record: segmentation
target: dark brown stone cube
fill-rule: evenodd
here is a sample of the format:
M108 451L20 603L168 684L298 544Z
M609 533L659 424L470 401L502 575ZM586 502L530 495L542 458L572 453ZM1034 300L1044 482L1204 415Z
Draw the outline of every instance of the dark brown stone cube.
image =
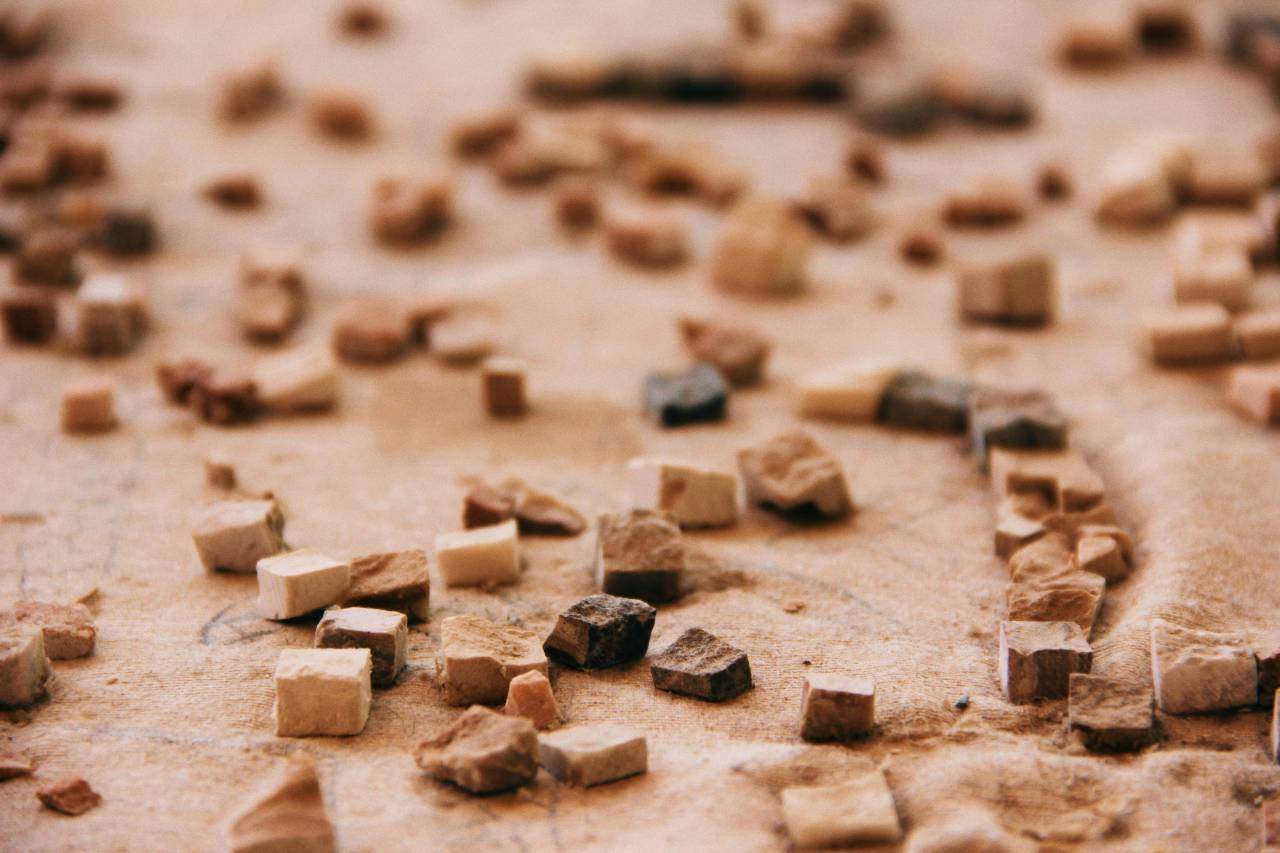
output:
M683 633L675 642L652 658L651 671L654 686L659 689L708 701L727 701L753 687L747 654L700 628L691 628Z
M554 628L543 647L549 658L579 669L593 669L615 666L642 658L647 651L657 611L643 601L598 593L583 599L560 615Z

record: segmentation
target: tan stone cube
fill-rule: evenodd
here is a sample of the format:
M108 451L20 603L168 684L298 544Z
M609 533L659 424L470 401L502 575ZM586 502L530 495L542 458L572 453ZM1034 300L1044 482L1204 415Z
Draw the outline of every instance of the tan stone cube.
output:
M1268 180L1267 170L1258 152L1248 149L1224 147L1202 148L1195 151L1192 159L1187 188L1188 196L1193 202L1203 204L1218 204L1248 206L1263 192Z
M804 432L793 431L780 434L758 445L739 450L738 462L748 502L784 512L811 512L824 517L836 518L850 515L855 509L844 473L837 459Z
M1182 364L1216 362L1230 358L1233 352L1233 341L1230 314L1220 304L1200 302L1184 304L1174 308L1151 312L1142 319L1153 360L1163 364Z
M430 583L426 553L418 548L403 551L380 553L354 558L351 562L351 582L340 603L345 607L360 606L391 610L404 613L410 620L427 620L429 611Z
M1046 521L1053 511L1052 507L1044 496L1035 492L1023 493L1011 493L1002 498L997 506L994 536L994 550L997 555L1007 559L1020 549L1044 536L1049 530Z
M653 604L665 603L676 600L682 593L681 584L685 569L685 556L681 531L675 519L666 513L643 510L634 510L628 513L602 515L598 520L595 554L595 575L602 591L612 595L638 599Z
M406 615L399 612L362 607L345 607L326 610L315 631L315 645L319 648L368 648L372 656L371 678L373 686L388 687L393 685L405 662L408 631Z
M1076 544L1076 561L1081 570L1099 575L1109 582L1119 581L1128 576L1130 568L1121 544L1115 537L1102 535L1086 535L1080 537Z
M802 377L799 383L799 414L805 417L868 422L875 420L883 394L891 382L902 370L902 365L895 361L878 358L863 358L820 370Z
M277 736L288 737L319 735L335 735L342 736L359 734L366 724L371 704L371 653L367 648L355 649L288 649L281 652L274 674L276 697L273 710Z
M408 344L410 329L407 315L399 305L379 300L362 300L348 304L340 311L333 330L332 347L337 356L345 361L357 363L387 363L402 356Z
M70 433L88 433L109 431L117 425L115 409L115 383L107 378L88 378L67 384L63 389L61 421L63 430Z
M499 524L467 530L437 534L435 541L437 563L446 586L493 586L518 581L521 572L516 520L512 519Z
M812 246L812 239L804 225L783 201L766 197L754 197L740 202L726 217L712 252L710 272L713 285L724 292L738 295L762 297L794 295L805 287L808 261Z
M259 593L258 610L265 618L278 620L293 618L336 603L345 592L350 582L350 567L348 563L331 558L313 549L302 549L260 559L256 567Z
M1247 365L1234 368L1230 374L1227 396L1231 403L1239 410L1254 420L1266 425L1280 424L1280 367L1272 365L1258 366Z
M669 513L683 527L719 527L733 525L737 519L737 478L732 474L700 465L651 456L632 459L628 464L628 481L632 507Z
M989 459L992 484L999 496L1029 492L1041 494L1059 511L1081 511L1097 506L1102 502L1104 490L1102 481L1077 449L1020 449L997 447L990 450Z
M1023 704L1048 699L1067 698L1070 673L1088 672L1092 664L1092 650L1079 626L1070 622L1005 621L1000 625L1000 676L1002 689L1010 703Z
M75 659L92 655L95 647L96 630L91 613L83 604L58 604L28 600L18 602L14 608L14 617L18 623L38 627L43 633L45 652L51 660Z
M1054 315L1056 298L1054 260L1045 254L1029 254L985 264L971 265L961 270L957 277L958 294L961 313L966 319L1014 325L1039 325L1050 321Z
M1087 640L1102 606L1106 580L1098 575L1082 571L1071 571L1053 578L1016 580L1007 586L1007 619L1016 622L1069 622L1078 626Z
M1152 741L1154 734L1154 722L1152 710L1152 692L1146 686L1084 673L1072 673L1069 678L1069 693L1068 710L1070 727L1083 733L1087 747L1096 751L1127 751L1141 748Z
M285 414L289 413L326 410L334 406L338 393L338 376L333 356L324 349L299 349L265 358L252 369L251 377L256 389L258 399L268 411Z
M625 726L607 723L594 725L576 726L540 736L539 741L540 764L554 777L564 783L586 787L609 783L647 771L647 742L644 734Z
M875 769L847 781L836 784L785 788L781 793L783 818L791 843L802 849L834 846L892 844L901 840L902 830L892 793L882 771Z
M75 318L77 342L82 350L91 354L123 354L133 349L146 325L146 311L143 292L140 286L123 275L96 272L86 278L76 295L75 303L76 309Z
M531 631L508 625L499 625L477 616L463 614L446 618L441 625L441 642L437 657L437 678L446 702L451 705L482 704L502 704L507 698L511 681L517 676L530 671L547 672L547 660L540 637Z
M527 410L526 387L526 368L523 362L517 359L506 357L490 357L484 361L481 370L483 395L486 411L493 417L511 417L525 414Z
M1103 165L1100 185L1094 207L1095 217L1104 224L1134 227L1153 225L1169 218L1177 208L1177 199L1167 171L1158 158L1149 152L1127 151L1110 158Z
M676 266L684 262L690 253L685 222L667 213L641 208L610 209L606 214L604 224L605 242L610 252L615 258L637 266L655 268Z
M1256 704L1258 699L1258 674L1256 657L1245 645L1243 637L1188 628L1157 618L1152 621L1151 632L1152 673L1157 704L1162 711L1171 714L1209 713Z
M1174 291L1177 304L1216 303L1230 311L1241 311L1251 304L1255 276L1249 257L1243 247L1218 247L1204 252L1198 256L1176 261L1174 273Z
M870 680L827 674L816 674L805 679L801 702L801 736L807 740L849 740L869 735L874 727L875 686Z
M258 560L280 553L284 548L282 534L285 518L274 500L230 500L217 502L206 507L198 517L192 536L202 564L209 570L218 569L245 573L256 572Z

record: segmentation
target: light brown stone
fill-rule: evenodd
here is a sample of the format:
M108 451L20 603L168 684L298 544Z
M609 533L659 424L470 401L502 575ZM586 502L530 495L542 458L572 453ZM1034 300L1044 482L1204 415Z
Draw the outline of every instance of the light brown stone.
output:
M38 627L18 624L8 625L0 624L0 708L15 708L29 706L45 695L47 685L52 675L50 664L45 652L43 633Z
M1194 257L1175 260L1174 275L1174 293L1177 304L1191 304L1207 302L1219 304L1229 311L1241 311L1251 304L1255 277L1249 257L1243 247L1218 247L1204 252Z
M35 768L29 758L7 744L0 743L0 781L32 775Z
M255 387L257 399L267 411L279 414L322 411L333 408L338 397L338 375L333 355L324 349L306 347L280 353L261 360L253 368L250 377Z
M43 633L45 653L51 660L61 660L85 657L93 654L96 636L96 630L91 612L82 604L59 604L28 600L17 602L14 606L14 616L17 622L39 627Z
M626 162L625 175L629 183L640 191L656 194L671 194L690 195L713 205L722 205L731 201L741 193L747 182L745 173L730 165L724 153L713 146L701 142L681 141L651 144L636 152Z
M213 488L228 491L235 489L237 485L237 474L235 465L230 459L218 452L213 452L205 457L202 461L206 484Z
M261 205L263 198L261 187L256 175L251 172L229 172L212 177L203 186L202 193L206 199L219 206L235 210L242 210L255 208Z
M567 229L585 229L594 226L600 218L601 205L599 187L595 179L589 176L571 175L558 180L553 189L552 203L555 217L558 224Z
M868 735L874 728L875 686L870 680L828 674L815 674L805 679L801 700L801 736L807 740L850 740Z
M334 853L336 846L335 832L326 809L314 759L307 752L294 752L278 763L272 775L240 803L221 825L222 850L228 853L265 853L269 851L289 851L293 853Z
M341 309L333 329L332 344L335 354L344 361L359 363L386 363L400 358L407 348L410 333L408 317L399 305L379 300L362 300L349 303Z
M837 242L847 242L857 240L871 231L876 221L864 189L856 182L846 177L828 178L811 178L807 192L795 202L796 209L820 235Z
M204 568L246 573L256 572L258 560L280 553L284 548L282 533L284 525L284 515L274 500L228 500L214 503L206 507L198 517L192 533L193 541Z
M1258 696L1258 666L1252 651L1244 645L1244 637L1187 628L1156 617L1151 624L1151 661L1156 700L1160 710L1170 714L1208 713L1257 704Z
M680 529L675 519L669 514L644 510L634 510L628 513L601 515L598 522L595 555L595 576L603 592L622 597L639 599L651 604L667 603L676 599L682 594L681 583L685 568L685 553Z
M726 217L713 249L710 264L710 276L715 287L724 292L741 296L772 297L794 295L806 286L806 271L812 240L805 227L782 200L765 197L753 197L738 203Z
M831 518L847 516L854 511L854 505L844 473L837 459L824 449L808 434L797 431L780 433L762 444L738 451L738 464L749 503L762 505L781 511L809 511Z
M259 595L258 610L264 618L276 620L290 619L336 603L345 592L350 582L350 565L344 561L337 560L312 549L300 549L286 553L260 558L256 566Z
M436 176L420 177L395 176L382 178L373 185L368 216L370 231L377 240L390 245L409 245L424 241L438 234L454 217L454 184L450 179Z
M545 674L537 670L531 670L513 678L509 684L507 698L504 708L504 713L510 716L519 716L530 720L539 731L554 728L562 723L562 717L554 696L550 683Z
M1153 699L1151 690L1144 685L1083 673L1072 673L1069 678L1068 712L1070 728L1083 732L1087 748L1097 751L1127 751L1139 749L1152 741L1154 736Z
M892 793L881 770L875 769L849 780L835 784L789 787L782 791L782 813L788 836L795 846L802 849L834 846L891 844L901 840L902 830Z
M89 354L106 354L117 355L129 352L135 347L146 325L147 315L143 293L140 285L121 274L95 273L86 277L75 297L75 325L76 341L80 349Z
M518 135L522 121L521 113L517 109L506 107L499 107L474 111L455 118L450 130L451 147L457 155L467 157L477 157L491 153L495 148Z
M284 103L284 88L274 61L266 60L225 73L221 79L218 100L218 113L223 120L230 122L244 122L260 118L273 111Z
M1235 318L1234 332L1240 353L1247 359L1270 359L1280 355L1280 309L1262 309L1242 314Z
M644 734L628 727L610 723L576 726L539 737L540 764L555 778L564 783L586 787L609 783L647 771L647 742Z
M69 433L92 433L109 431L117 425L115 409L115 383L106 377L77 380L63 387L61 421L63 430Z
M709 363L715 367L730 384L740 387L754 386L762 381L771 346L769 339L763 334L753 329L685 315L678 322L686 350L694 361Z
M295 737L319 735L346 736L359 734L367 722L371 701L371 652L366 648L287 649L281 652L273 676L276 694L273 710L276 736Z
M451 366L468 366L483 360L496 350L496 333L491 323L474 318L452 317L431 325L429 349L434 357Z
M1218 303L1201 302L1184 304L1173 308L1151 312L1144 316L1143 323L1152 357L1158 364L1189 364L1214 362L1228 359L1233 353L1233 340L1230 314Z
M1009 584L1006 590L1008 619L1012 621L1047 622L1070 622L1078 626L1087 640L1090 635L1102 604L1106 581L1098 575L1081 571L1071 571L1059 576L1047 579L1017 580Z
M1010 703L1023 704L1048 699L1067 698L1070 673L1088 672L1092 664L1092 650L1079 626L1072 622L1004 621L1000 627L1000 677L1002 690Z
M1058 511L1078 511L1090 509L1103 501L1103 482L1077 449L1018 449L997 447L990 450L989 464L993 486L1000 497L1013 493L1034 492L1043 494Z
M437 534L435 539L436 561L446 586L481 586L488 587L516 582L519 578L521 569L516 521L509 520L490 526Z
M446 702L451 705L484 704L500 704L506 701L510 683L515 677L529 671L547 672L547 661L540 638L531 631L509 625L500 625L469 613L447 617L441 624L441 642L437 657L437 678Z
M351 582L340 602L344 607L358 606L392 610L406 614L411 621L427 620L430 596L430 583L427 554L419 548L401 551L380 553L354 558L351 562Z
M1027 191L1016 182L1005 179L985 179L968 188L951 193L944 202L942 210L943 219L953 227L980 226L986 227L1007 225L1019 222L1026 216L1028 204Z
M372 111L362 94L352 91L334 88L316 91L309 96L306 106L309 121L315 131L321 135L345 142L355 142L367 140L375 134L376 122Z
M1080 570L1100 575L1109 583L1124 579L1129 573L1130 568L1119 540L1115 536L1099 535L1087 535L1079 538L1076 544L1076 560Z
M1048 255L1037 253L1016 256L993 262L967 265L957 275L958 298L962 316L969 320L1014 325L1040 325L1052 320L1056 309L1055 262Z
M1137 53L1138 45L1131 19L1117 10L1106 10L1102 7L1091 14L1083 14L1065 23L1058 35L1058 54L1061 61L1067 65L1087 69L1116 66L1130 61Z
M1280 367L1272 365L1247 365L1233 368L1230 373L1227 396L1234 407L1254 420L1265 425L1280 424Z
M538 771L538 738L533 723L519 717L508 717L480 706L473 706L456 719L454 723L419 744L415 751L415 760L419 767L437 779L450 782L474 794L485 794L517 787L532 782Z
M683 221L668 213L642 208L608 209L604 222L605 242L611 254L617 259L637 266L657 268L675 266L685 262L690 252L686 227Z
M513 417L525 414L528 409L526 393L526 377L527 371L523 361L507 357L490 357L484 361L481 367L481 377L485 409L492 417Z
M1020 549L1045 535L1049 529L1045 521L1053 511L1047 500L1037 492L1008 494L997 504L994 534L994 550L997 555L1007 559Z
M632 507L670 513L683 528L730 526L737 521L737 478L732 474L689 462L653 456L635 458L629 461L627 477Z
M85 813L101 804L102 798L84 779L76 776L65 776L46 783L36 790L36 796L45 807L69 816L78 816Z
M400 612L363 607L346 607L327 609L316 628L314 645L318 648L368 648L372 657L371 680L374 687L389 687L393 685L405 663L408 632L406 615Z
M1245 148L1221 145L1213 147L1203 147L1196 150L1192 158L1187 191L1188 198L1194 203L1248 206L1262 193L1268 182L1267 170L1258 152Z

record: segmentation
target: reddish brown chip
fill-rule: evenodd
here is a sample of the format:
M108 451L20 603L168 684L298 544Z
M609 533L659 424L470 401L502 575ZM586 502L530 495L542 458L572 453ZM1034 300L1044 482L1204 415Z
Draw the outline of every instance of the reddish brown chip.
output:
M160 363L156 367L156 377L163 395L169 402L180 405L186 405L192 391L196 386L212 377L213 369L209 364L193 359L183 359L173 362Z
M102 801L102 797L94 791L82 777L67 776L46 784L37 790L36 796L46 807L69 816L78 816L98 806Z
M923 229L915 229L905 234L899 245L899 253L908 262L921 265L933 265L939 261L943 253L944 249L942 241L938 234L931 230Z
M336 355L345 361L372 363L393 361L403 355L409 341L409 320L400 306L377 300L364 300L351 303L342 309L333 329L332 345Z
M263 412L253 381L245 376L234 373L215 370L208 375L196 381L187 396L187 405L202 419L213 424L226 425L248 422L258 417Z
M357 93L338 89L328 89L313 93L308 103L308 115L313 128L322 135L338 140L352 142L367 140L374 135L375 121L372 112L363 96Z
M258 207L262 202L262 193L257 177L250 172L234 172L215 177L206 183L203 189L203 196L213 203L231 209L248 209Z

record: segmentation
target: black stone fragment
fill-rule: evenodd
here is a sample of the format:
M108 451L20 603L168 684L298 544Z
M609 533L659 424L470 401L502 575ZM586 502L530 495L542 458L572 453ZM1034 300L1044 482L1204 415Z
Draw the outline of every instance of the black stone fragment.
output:
M604 594L596 594L581 600L560 615L554 628L543 647L548 657L558 662L580 669L593 669L611 667L639 659L646 654L656 615L655 608L640 600Z
M700 628L692 628L685 631L674 643L651 659L651 674L655 688L708 701L725 701L741 694L752 687L751 673L746 653Z
M892 381L883 395L877 414L877 420L888 425L939 432L964 433L968 426L969 401L972 390L970 383L949 379L940 379L919 371L905 371Z
M102 247L109 254L120 256L146 254L154 249L156 242L155 226L152 217L147 211L135 209L118 208L108 211L104 216L102 236Z
M645 378L643 389L644 409L664 427L674 427L688 424L723 420L726 416L728 388L720 372L709 364L697 363L684 371L676 373L654 373Z
M1032 390L1014 391L995 389L976 389L971 396L969 417L970 435L975 452L984 462L990 447L1032 449L1061 449L1067 445L1067 420L1045 393Z
M934 128L943 115L943 103L934 86L927 82L918 80L905 83L882 84L859 92L853 107L853 115L867 129L887 135L907 137L924 134Z

